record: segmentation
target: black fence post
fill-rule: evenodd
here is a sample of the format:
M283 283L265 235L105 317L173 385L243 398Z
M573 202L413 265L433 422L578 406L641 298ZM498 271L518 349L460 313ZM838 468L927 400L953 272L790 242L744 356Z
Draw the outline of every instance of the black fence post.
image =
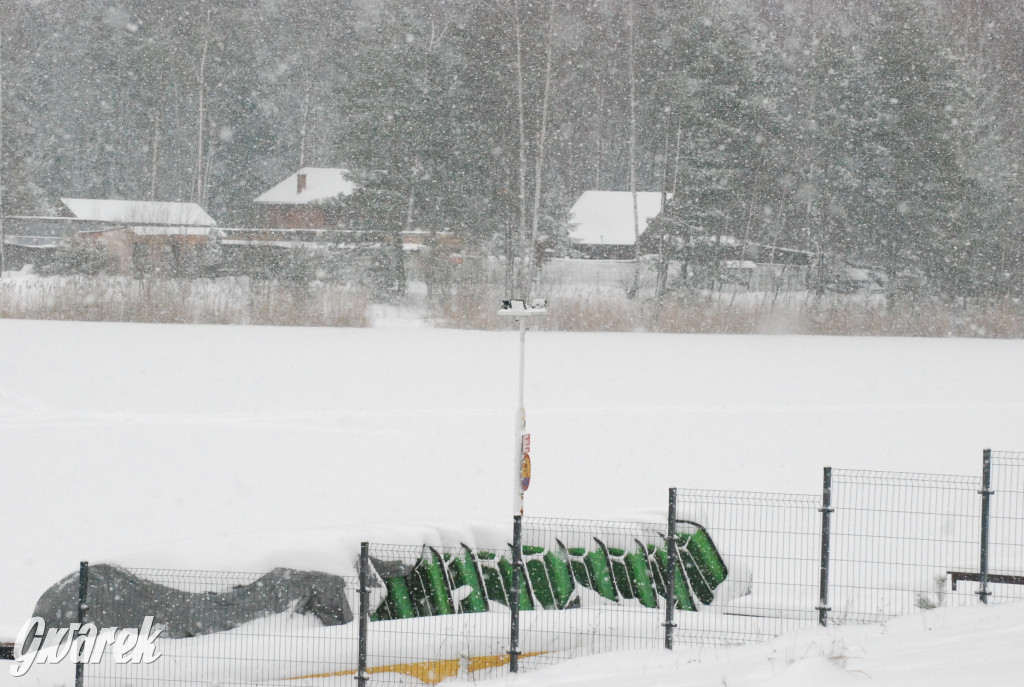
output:
M81 561L80 566L78 600L77 622L79 623L79 628L84 624L88 607L87 603L88 577L89 565L87 561ZM75 687L83 687L84 683L84 664L81 660L82 657L76 657L79 659L75 668Z
M358 668L356 676L356 680L359 687L365 687L367 680L367 642L369 611L369 542L361 542L359 565L359 609L358 632Z
M518 673L519 639L519 629L520 598L522 583L522 515L514 515L514 522L512 553L512 587L509 600L510 614L510 672Z
M667 579L665 583L666 594L665 631L665 649L673 649L674 634L675 586L677 553L676 542L677 507L677 491L674 487L669 489L669 496L666 545L667 553Z
M982 498L981 513L980 554L980 563L979 576L980 588L977 593L982 603L987 604L987 600L991 593L988 589L989 577L989 535L990 513L990 498L993 493L991 489L991 450L986 448L983 452L983 463L982 488L979 492Z
M824 467L822 505L819 510L821 514L821 556L820 560L819 603L816 607L819 617L819 624L823 627L827 625L827 613L831 610L828 605L830 553L830 523L832 510L831 503L832 475L832 467Z

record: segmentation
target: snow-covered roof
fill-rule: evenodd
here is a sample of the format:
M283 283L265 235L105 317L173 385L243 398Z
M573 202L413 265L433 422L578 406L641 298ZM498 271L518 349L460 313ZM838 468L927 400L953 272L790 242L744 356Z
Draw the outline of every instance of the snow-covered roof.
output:
M79 219L134 224L159 224L205 226L213 226L217 223L197 203L98 199L61 198L61 202Z
M593 245L634 245L635 241L632 192L590 190L583 193L571 209L571 222L574 226L570 233L570 239L575 243ZM648 221L659 215L662 209L662 194L658 192L637 192L637 203L640 234L646 229Z
M737 269L755 270L757 266L755 262L748 260L723 260L721 264L724 269Z
M700 234L691 237L689 242L693 245L721 246L734 247L740 246L742 242L736 237L729 235Z
M248 239L225 239L220 243L225 246L254 246L263 248L268 247L291 249L302 248L318 250L323 250L325 246L321 243L308 241L268 240Z
M181 226L133 226L129 228L135 235L142 236L159 236L163 235L174 236L208 236L216 230L211 227L179 225Z
M256 203L277 204L305 204L351 195L357 186L348 178L349 170L340 168L322 168L304 167L255 199ZM304 183L300 184L300 175L304 175Z
M3 240L5 245L33 248L55 248L60 242L62 237L42 236L4 235Z

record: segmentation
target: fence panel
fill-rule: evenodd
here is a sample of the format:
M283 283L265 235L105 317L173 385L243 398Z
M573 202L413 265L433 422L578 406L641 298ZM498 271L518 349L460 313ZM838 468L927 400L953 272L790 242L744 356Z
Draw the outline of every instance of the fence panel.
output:
M857 623L882 622L891 617L942 606L972 605L979 602L977 581L958 581L954 591L953 584L958 572L968 576L979 571L980 477L834 469L831 495L833 500L829 623Z
M721 553L728 568L727 580L717 589L713 602L694 613L677 613L676 643L684 644L732 644L768 640L788 630L814 625L817 621L820 528L819 497L807 495L680 489L678 493L678 519L699 523L705 527Z
M523 521L524 593L531 607L520 613L520 649L526 658L520 665L527 668L594 653L621 650L657 648L664 645L664 592L659 575L665 549L666 524L527 517Z
M357 626L350 611L358 610L358 579L280 570L267 574L144 569L103 570L109 566L90 567L87 620L101 627L126 626L124 618L134 618L130 626L139 627L142 616L152 615L163 632L154 644L162 656L150 665L116 664L111 648L104 652L103 662L84 666L84 687L116 687L177 684L240 685L284 681L297 687L323 685L342 676L355 674L357 654Z
M993 451L991 455L991 487L989 537L989 604L1024 599L1024 453Z
M370 564L370 620L367 639L367 671L371 684L396 683L433 683L451 676L473 681L507 672L510 616L506 595L511 585L511 552L508 548L483 551L460 547L371 544L369 548Z

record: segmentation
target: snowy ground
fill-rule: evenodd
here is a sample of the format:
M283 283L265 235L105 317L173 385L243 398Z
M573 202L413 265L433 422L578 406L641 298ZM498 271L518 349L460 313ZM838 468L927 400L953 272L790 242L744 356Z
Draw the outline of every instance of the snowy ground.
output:
M1024 603L986 608L944 609L896 619L886 624L809 630L791 633L765 644L731 647L678 648L674 651L620 652L566 662L545 670L476 683L477 687L513 684L519 687L619 687L626 685L689 687L838 687L865 684L881 687L1008 687L1020 684L1024 670L1024 653L1020 649L1024 631Z
M14 636L41 592L84 560L142 566L264 571L277 565L348 573L354 546L361 539L391 542L471 540L510 522L509 462L518 341L515 333L393 328L307 329L0 321L0 431L5 469L0 485L0 518L7 524L8 544L0 561L0 637ZM1024 449L1024 341L536 333L527 336L527 404L534 472L526 512L533 515L662 518L668 486L817 493L823 466L978 474L982 448ZM594 659L592 677L639 666L652 670L652 684L686 677L689 652ZM1024 613L1009 607L956 619L983 634L997 616L1020 639ZM729 667L764 662L762 646L729 653ZM831 670L824 660L792 663L790 672ZM770 684L771 675L752 670L733 684ZM552 684L575 679L572 665L550 670ZM953 659L948 648L931 650L936 666ZM897 651L879 635L878 651Z
M767 643L732 647L680 647L671 652L663 650L617 652L567 661L557 665L512 676L502 669L500 678L469 683L453 680L443 684L473 684L479 687L511 685L518 687L618 687L626 685L689 687L815 687L869 684L881 687L1013 687L1020 684L1024 668L1024 653L1019 649L1024 632L1024 604L1009 604L1000 606L940 609L895 619L883 625L818 628L789 633ZM74 667L66 662L58 665L38 665L23 678L13 679L6 670L0 670L0 685L7 687L71 687L74 683ZM339 687L351 684L350 675L323 683Z

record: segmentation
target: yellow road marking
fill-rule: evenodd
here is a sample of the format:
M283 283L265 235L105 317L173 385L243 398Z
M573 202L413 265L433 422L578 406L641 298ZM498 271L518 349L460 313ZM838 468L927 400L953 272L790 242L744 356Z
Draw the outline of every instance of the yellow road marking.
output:
M437 684L446 679L457 676L463 663L462 659L450 659L398 664L370 667L366 669L368 674L392 672L402 674L419 679L426 684ZM469 657L467 665L467 672L473 672L484 669L503 666L509 663L510 657L506 654L489 656ZM355 675L357 670L340 671L285 678L289 680L297 680ZM543 655L548 652L521 653L520 658L525 658Z

